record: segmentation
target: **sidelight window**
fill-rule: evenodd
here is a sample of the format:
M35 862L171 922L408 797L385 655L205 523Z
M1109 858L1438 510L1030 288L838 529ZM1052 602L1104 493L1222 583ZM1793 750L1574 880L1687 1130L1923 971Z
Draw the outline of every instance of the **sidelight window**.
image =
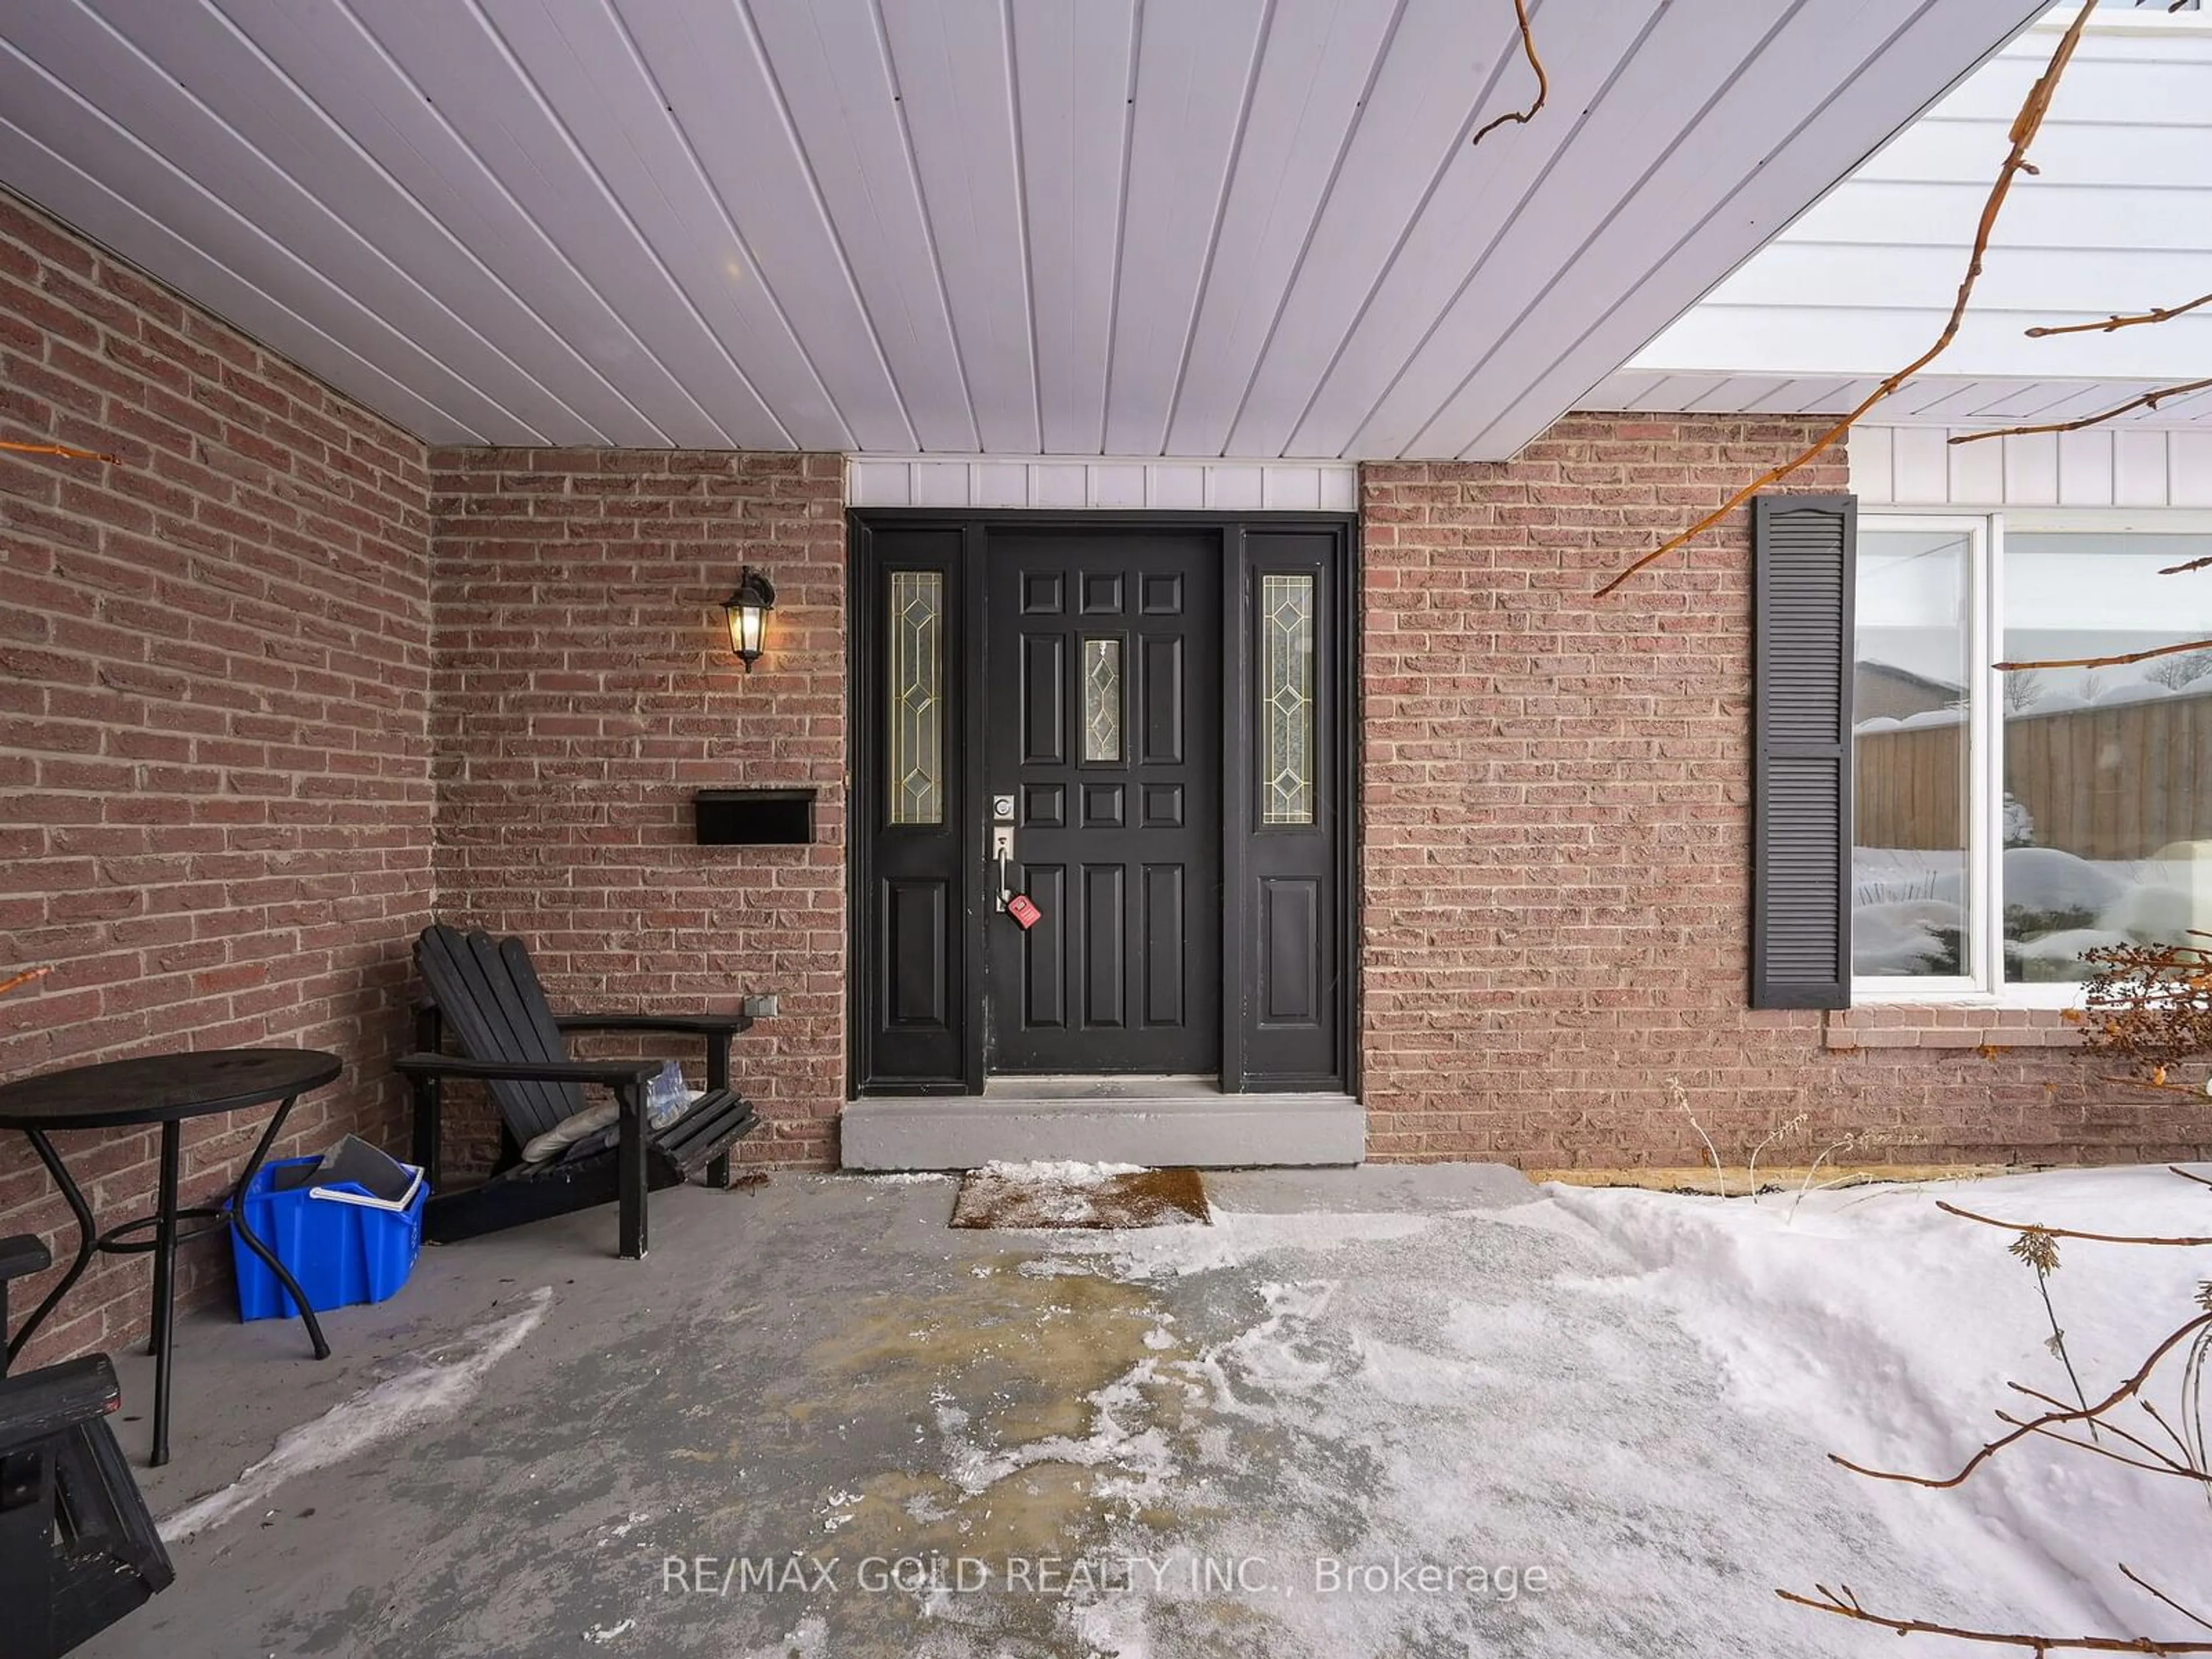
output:
M942 664L943 573L927 570L902 570L890 573L888 704L890 818L893 824L933 825L943 823L944 785Z
M1310 574L1267 574L1261 578L1262 822L1271 825L1311 824L1314 821L1315 779L1314 686L1315 681L1315 580Z

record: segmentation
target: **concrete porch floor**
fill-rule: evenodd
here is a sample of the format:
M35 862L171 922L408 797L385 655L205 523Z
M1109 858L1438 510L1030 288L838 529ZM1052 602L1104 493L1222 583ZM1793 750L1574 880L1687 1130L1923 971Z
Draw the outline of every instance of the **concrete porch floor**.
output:
M1236 1291L1228 1282L1151 1286L1024 1271L1077 1236L948 1230L955 1182L940 1177L784 1176L727 1194L695 1187L654 1194L653 1251L643 1263L614 1260L611 1208L424 1253L408 1286L389 1304L325 1315L334 1357L316 1364L296 1321L240 1324L223 1309L187 1317L179 1334L173 1462L144 1468L151 1364L137 1352L115 1355L126 1396L118 1433L157 1517L232 1484L286 1431L425 1358L470 1358L480 1332L552 1288L544 1316L450 1417L285 1482L234 1516L170 1547L179 1576L173 1588L80 1651L88 1656L661 1654L1072 1653L1063 1600L1048 1595L962 1597L951 1619L913 1595L863 1592L853 1581L862 1558L1076 1558L1107 1547L1110 1523L1148 1521L1143 1504L1101 1496L1112 1469L1045 1457L972 1492L944 1475L936 1444L953 1413L967 1413L969 1449L1085 1440L1097 1391L1151 1357L1180 1320L1174 1348L1197 1339L1206 1299ZM1532 1189L1503 1168L1379 1168L1210 1174L1216 1204L1247 1212L1457 1210L1522 1201ZM795 1551L843 1563L836 1595L787 1588L697 1594L664 1589L666 1557L786 1558ZM1218 1484L1220 1498L1269 1504L1274 1474L1262 1462Z
M1930 1568L1887 1541L1812 1432L1734 1408L1711 1359L1613 1254L1510 1170L1431 1165L1211 1174L1218 1225L1086 1234L949 1231L954 1182L933 1176L781 1176L754 1189L656 1194L650 1259L617 1261L607 1210L428 1252L399 1297L328 1318L336 1357L313 1364L296 1323L197 1316L181 1332L173 1464L139 1474L160 1516L228 1489L235 1513L173 1545L176 1586L80 1651L94 1659L315 1655L392 1659L593 1654L757 1659L1347 1659L1707 1652L1733 1638L1751 1650L1843 1656L1858 1634L1792 1615L1771 1589L1803 1573L1802 1540L1831 1540L1863 1580L1926 1595ZM1547 1572L1543 1595L1321 1585L1316 1564L1333 1559ZM240 1475L301 1425L294 1443L356 1449L238 1503ZM416 1400L444 1389L445 1413L378 1444L348 1442L379 1389ZM145 1405L146 1361L120 1355L130 1413ZM144 1425L122 1424L126 1454L144 1456ZM1772 1487L1748 1470L1811 1471Z

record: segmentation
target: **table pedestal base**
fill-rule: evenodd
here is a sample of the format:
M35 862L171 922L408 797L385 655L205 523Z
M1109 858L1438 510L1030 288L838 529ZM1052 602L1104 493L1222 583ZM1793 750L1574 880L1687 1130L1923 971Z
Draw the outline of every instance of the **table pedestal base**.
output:
M25 1130L36 1154L55 1181L78 1226L79 1242L74 1260L6 1348L11 1362L83 1273L95 1253L118 1255L152 1254L155 1262L149 1349L155 1374L151 1466L161 1466L169 1461L170 1388L174 1334L174 1261L179 1243L222 1228L234 1228L245 1244L270 1267L298 1309L319 1361L331 1352L309 1302L295 1279L245 1220L244 1198L298 1096L282 1098L228 1201L221 1206L182 1208L179 1202L182 1124L174 1119L161 1121L157 1211L99 1233L90 1207L44 1130ZM143 1240L129 1237L149 1227L155 1237ZM181 1221L203 1224L180 1231Z

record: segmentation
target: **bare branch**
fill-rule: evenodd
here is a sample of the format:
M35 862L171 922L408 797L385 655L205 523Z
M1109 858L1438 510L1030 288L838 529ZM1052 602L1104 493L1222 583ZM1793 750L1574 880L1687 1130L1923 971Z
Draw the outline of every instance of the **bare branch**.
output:
M2155 1473L2185 1473L2212 1484L2212 1474L2201 1474L2189 1460L2189 1449L2147 1400L2137 1401L2183 1454L2180 1461L2168 1455L2162 1448L2111 1422L2104 1421L2101 1426L2121 1441L2136 1446L2156 1462ZM2013 1380L2007 1386L2023 1395L2058 1411L2069 1410L2068 1402ZM2051 1438L2106 1455L2114 1455L2100 1444L2075 1441L2051 1432ZM2015 1426L2022 1420L1999 1411L1999 1420Z
M2176 1165L2168 1164L2167 1168L2169 1171L2185 1180L2212 1188L2212 1180L2182 1169Z
M2008 1425L2033 1429L2033 1432L2057 1443L2108 1459L2127 1468L2150 1474L2191 1480L2212 1486L2212 1476L2168 1457L2153 1448L2150 1454L2155 1462L2126 1456L2094 1441L2080 1439L2050 1428L2037 1428L2004 1413L1998 1413L1999 1420ZM2138 1446L2146 1443L2130 1437Z
M2063 667L2098 667L2124 665L2157 658L2212 648L2212 637L2131 653L2066 659L2001 661L1992 665L1999 671L2010 672Z
M1535 98L1526 111L1510 111L1486 124L1470 139L1470 147L1480 144L1490 132L1507 124L1528 124L1545 106L1548 95L1548 76L1534 43L1526 0L1514 0L1521 43L1528 62L1537 78L1538 88Z
M70 459L93 460L119 465L119 458L113 454L82 449L69 446L40 442L36 443L0 440L0 450L30 454L50 455Z
M2179 396L2212 388L2212 377L2160 388L2103 411L2069 421L2006 427L1954 435L1946 441L1954 446L2007 436L2072 432L2107 422L2139 407L2155 410L2161 402Z
M2185 574L2212 566L2212 554L2172 567L2162 568L2158 574Z
M2119 1563L2118 1569L2123 1575L2160 1601L2204 1629L2212 1632L2212 1623L2159 1589L2124 1563Z
M2134 1245L2165 1245L2191 1247L2212 1245L2212 1237L2180 1237L2116 1236L2028 1224L2013 1223L1971 1212L1939 1200L1936 1207L1954 1216L2016 1233L2032 1231L2051 1237Z
M26 984L45 976L52 971L50 967L41 966L20 972L9 978L0 981L0 995L3 995Z
M2081 1637L2070 1638L2025 1633L2007 1633L1966 1629L1925 1621L1891 1618L1869 1612L1850 1597L1847 1585L1841 1596L1824 1585L1816 1585L1820 1599L1779 1589L1776 1594L1785 1601L1885 1628L1900 1635L1920 1633L1946 1636L1957 1640L2022 1649L2039 1656L2061 1651L2157 1655L2212 1654L2212 1642L2164 1642L2148 1638Z
M2160 323L2212 303L2212 292L2172 307L2154 307L2144 313L2113 315L2105 322L2052 326L2045 325L2031 327L2025 331L2027 337L2039 338L2086 332L2108 333L2126 327Z
M1870 1469L1831 1453L1831 1461L1853 1472L1873 1478L1936 1489L1947 1489L1960 1486L1982 1465L1998 1452L2033 1435L2044 1434L2069 1423L2089 1423L2124 1401L2136 1395L2160 1363L2179 1343L2212 1326L2212 1311L2196 1316L2161 1341L2138 1370L2099 1403L2086 1409L2055 1411L2015 1426L2011 1432L1984 1445L1954 1475L1942 1479Z
M1597 590L1595 597L1605 598L1642 569L1715 526L1760 490L1795 473L1838 442L1869 410L1892 395L1950 346L1960 329L1978 278L2000 211L2017 176L2034 171L2026 155L2044 119L2055 91L2094 7L2094 0L2087 0L2059 42L2045 70L2028 92L2010 128L2010 148L1982 210L1967 266L1944 327L1934 343L1915 360L1887 378L1857 405L1795 458L1766 471L1730 496L1723 505L1629 565Z

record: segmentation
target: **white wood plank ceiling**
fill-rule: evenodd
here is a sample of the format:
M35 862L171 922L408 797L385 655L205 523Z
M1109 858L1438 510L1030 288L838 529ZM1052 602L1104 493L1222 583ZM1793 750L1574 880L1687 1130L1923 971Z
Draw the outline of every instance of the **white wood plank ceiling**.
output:
M1544 114L1468 148L1473 131L1532 93L1506 0L34 0L0 21L0 179L431 441L809 448L862 453L1346 458L1509 455L2039 9L2029 0L1538 0L1532 10L1553 85Z
M2212 13L2112 9L2095 14L2033 152L2039 172L2015 183L1963 328L1931 374L1918 377L1871 417L1886 424L1946 428L2063 422L2118 406L2159 387L2212 377L2212 307L2153 327L2034 339L2030 326L2100 322L2115 313L2180 303L2212 288ZM1585 408L1827 412L1849 407L1895 367L1915 357L1942 329L2014 113L2072 12L2067 8L2009 44L1581 401ZM2121 424L2144 428L2212 428L2212 389L2123 416Z

